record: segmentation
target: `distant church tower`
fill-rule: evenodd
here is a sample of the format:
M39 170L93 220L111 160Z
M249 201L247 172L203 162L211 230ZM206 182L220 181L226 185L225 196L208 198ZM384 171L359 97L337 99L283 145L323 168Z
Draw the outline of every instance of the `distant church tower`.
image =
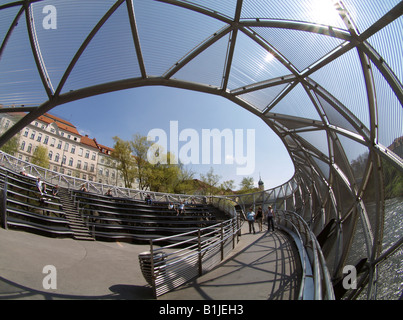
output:
M258 184L259 190L264 191L264 183L261 178L259 174L259 180Z

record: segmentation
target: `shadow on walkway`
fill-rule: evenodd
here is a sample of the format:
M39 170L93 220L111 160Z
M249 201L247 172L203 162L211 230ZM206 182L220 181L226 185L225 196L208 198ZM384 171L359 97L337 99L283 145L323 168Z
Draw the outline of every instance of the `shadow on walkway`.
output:
M259 233L255 235L247 234L243 235L242 240L250 243L208 273L171 292L159 297L159 300L181 300L185 299L194 300L290 300L297 299L301 277L301 268L297 250L294 245L284 233L279 231L268 233Z

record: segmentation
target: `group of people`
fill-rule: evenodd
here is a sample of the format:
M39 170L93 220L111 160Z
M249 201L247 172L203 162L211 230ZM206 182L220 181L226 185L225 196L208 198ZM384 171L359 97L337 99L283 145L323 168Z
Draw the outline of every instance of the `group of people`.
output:
M171 201L168 205L168 209L171 210L175 210L177 212L177 216L185 213L185 204L182 200L176 208L172 202Z
M271 230L274 231L274 211L273 209L270 205L264 213L261 207L258 208L257 213L254 212L252 206L249 210L246 217L249 225L249 233L256 233L255 228L255 220L258 224L260 233L262 230L263 232L263 222L264 218L266 219L269 232L271 228Z

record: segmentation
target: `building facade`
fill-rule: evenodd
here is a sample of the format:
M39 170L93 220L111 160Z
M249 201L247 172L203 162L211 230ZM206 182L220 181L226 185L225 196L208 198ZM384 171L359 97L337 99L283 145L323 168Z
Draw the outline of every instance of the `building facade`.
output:
M46 147L49 159L49 167L47 169L91 182L97 182L122 187L124 187L124 182L121 175L116 168L116 161L111 156L113 149L104 145L98 144L95 138L91 139L87 135L81 136L76 127L70 122L50 114L46 113L32 122L21 131L18 137L18 148L16 156L19 160L31 162L36 148L40 146ZM6 113L0 115L0 134L4 132L22 117L25 114L15 115L11 115Z

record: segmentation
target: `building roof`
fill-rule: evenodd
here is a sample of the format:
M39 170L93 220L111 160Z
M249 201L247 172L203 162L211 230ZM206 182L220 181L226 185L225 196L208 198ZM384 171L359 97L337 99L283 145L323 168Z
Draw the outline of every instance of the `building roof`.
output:
M83 144L90 147L97 149L99 149L98 146L94 140L94 139L89 138L88 135L84 135L86 136L81 136L81 144Z
M39 120L48 124L55 123L61 129L66 131L80 136L80 135L76 127L71 123L70 122L53 115L48 113L46 113L37 118L37 120Z

